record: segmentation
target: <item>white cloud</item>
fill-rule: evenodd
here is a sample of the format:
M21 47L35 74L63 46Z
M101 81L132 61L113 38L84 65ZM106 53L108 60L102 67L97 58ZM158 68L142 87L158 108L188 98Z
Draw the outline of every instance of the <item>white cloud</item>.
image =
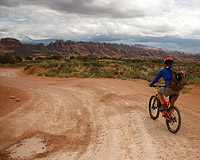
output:
M0 0L0 36L9 36L13 37L19 35L27 35L33 38L54 38L78 40L85 40L89 37L98 36L104 36L102 35L113 37L119 36L119 39L135 35L151 36L158 37L169 35L173 36L177 35L184 38L196 38L200 39L200 34L199 30L200 26L200 0L125 0L121 1L117 0L63 0L59 1L49 0L4 0Z

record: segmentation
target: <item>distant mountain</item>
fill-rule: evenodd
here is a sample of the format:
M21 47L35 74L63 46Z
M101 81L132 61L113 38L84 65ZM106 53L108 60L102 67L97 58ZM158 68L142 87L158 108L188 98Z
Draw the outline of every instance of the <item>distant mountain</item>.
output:
M44 43L42 44L47 45L51 42L55 42L57 40L55 39L33 39L28 36L23 35L19 34L18 33L14 39L16 39L20 41L21 43L26 44L35 44Z
M2 38L0 45L0 53L8 53L16 55L25 56L45 56L55 54L61 55L65 57L76 56L84 56L90 54L99 57L110 57L123 58L146 59L162 59L166 57L171 57L178 61L185 61L192 62L196 61L200 62L200 54L195 54L189 53L182 51L176 51L168 50L160 48L156 48L144 45L137 44L133 45L120 44L112 43L114 44L109 43L89 42L76 42L69 40L65 42L62 40L56 40L53 42L51 41L47 46L42 43L32 44L25 44L16 39L12 38Z
M116 35L101 35L90 37L90 41L89 38L87 41L105 42L112 43L116 43L120 44L121 43L125 43L131 45L135 44L139 44L156 47L157 48L164 48L170 50L180 50L185 51L191 53L200 53L200 39L196 39L182 38L178 36L172 36L168 35L160 37L149 36L133 35L122 35L118 34Z

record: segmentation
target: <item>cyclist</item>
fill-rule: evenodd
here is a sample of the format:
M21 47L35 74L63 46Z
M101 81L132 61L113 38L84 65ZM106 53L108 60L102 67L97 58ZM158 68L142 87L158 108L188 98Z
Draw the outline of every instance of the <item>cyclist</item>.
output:
M164 99L163 94L166 97L170 96L169 101L171 102L171 106L174 106L174 104L178 97L180 93L180 91L179 90L175 90L169 87L168 88L168 84L169 86L172 80L172 72L169 70L170 68L173 69L173 65L172 67L174 60L171 58L168 58L164 59L164 69L161 70L156 77L152 82L150 85L150 87L154 86L152 85L159 81L160 78L163 77L165 81L165 87L159 88L158 91L158 97L162 105L160 108L161 111L164 111L166 108L166 104L164 103Z

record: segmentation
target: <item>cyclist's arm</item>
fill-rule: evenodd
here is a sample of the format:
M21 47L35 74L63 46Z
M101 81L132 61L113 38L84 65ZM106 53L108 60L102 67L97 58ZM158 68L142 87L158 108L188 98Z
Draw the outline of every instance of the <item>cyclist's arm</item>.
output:
M159 80L163 75L162 70L161 70L154 80L152 82L150 85L152 85L158 82Z

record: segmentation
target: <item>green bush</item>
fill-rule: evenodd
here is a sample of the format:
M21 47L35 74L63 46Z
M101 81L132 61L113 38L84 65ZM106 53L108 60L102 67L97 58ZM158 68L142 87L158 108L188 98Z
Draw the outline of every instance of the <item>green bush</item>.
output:
M27 74L34 74L35 70L35 66L31 65L27 65L24 69L24 72Z
M56 74L51 72L44 72L44 75L48 77L56 77Z
M28 70L30 68L34 66L31 65L27 65L24 69L24 71Z
M187 83L193 85L195 85L200 84L200 78L191 78L187 80Z
M44 58L40 57L36 57L35 60L44 60Z
M75 57L74 56L70 56L70 59L75 59Z
M15 58L18 63L23 61L23 59L19 56L15 56Z
M38 73L37 76L43 76L43 73Z
M67 62L63 61L62 60L59 64L61 65L58 67L63 68L67 66Z
M54 56L46 57L47 60L58 60L62 59L62 56L60 55L52 55Z
M112 69L102 69L101 71L101 75L100 73L101 77L108 78L114 78L116 74L116 71ZM97 74L97 76L98 76L98 75Z
M5 55L0 55L0 63L4 64L8 64L6 63L11 64L15 64L17 61L15 57L11 55L7 54L3 54Z
M59 61L51 60L47 61L47 60L43 61L41 63L37 64L39 67L47 69L49 68L58 67L59 63Z
M26 60L32 60L34 59L30 56L27 56L23 58Z
M181 91L182 94L189 93L190 93L190 92L192 89L185 86Z
M53 73L57 75L58 73L59 75L59 69L55 68L50 69L48 72L51 73Z
M129 79L127 80L134 79L144 79L150 82L154 79L162 68L162 64L158 63L157 60L148 61L140 60L135 60L125 59L127 60L108 58L104 57L104 59L99 59L93 56L85 56L83 57L71 57L71 59L61 60L54 60L52 59L40 61L25 61L26 64L30 64L30 66L26 66L25 69L33 67L45 68L46 72L45 71L44 75L53 77L54 76L61 77L65 77L94 78L110 78ZM174 67L184 71L185 71L188 77L188 84L200 84L200 71L198 63L179 63ZM163 83L163 81L160 82Z
M66 73L60 73L59 72L58 77L62 78L66 78L70 77L70 74Z

